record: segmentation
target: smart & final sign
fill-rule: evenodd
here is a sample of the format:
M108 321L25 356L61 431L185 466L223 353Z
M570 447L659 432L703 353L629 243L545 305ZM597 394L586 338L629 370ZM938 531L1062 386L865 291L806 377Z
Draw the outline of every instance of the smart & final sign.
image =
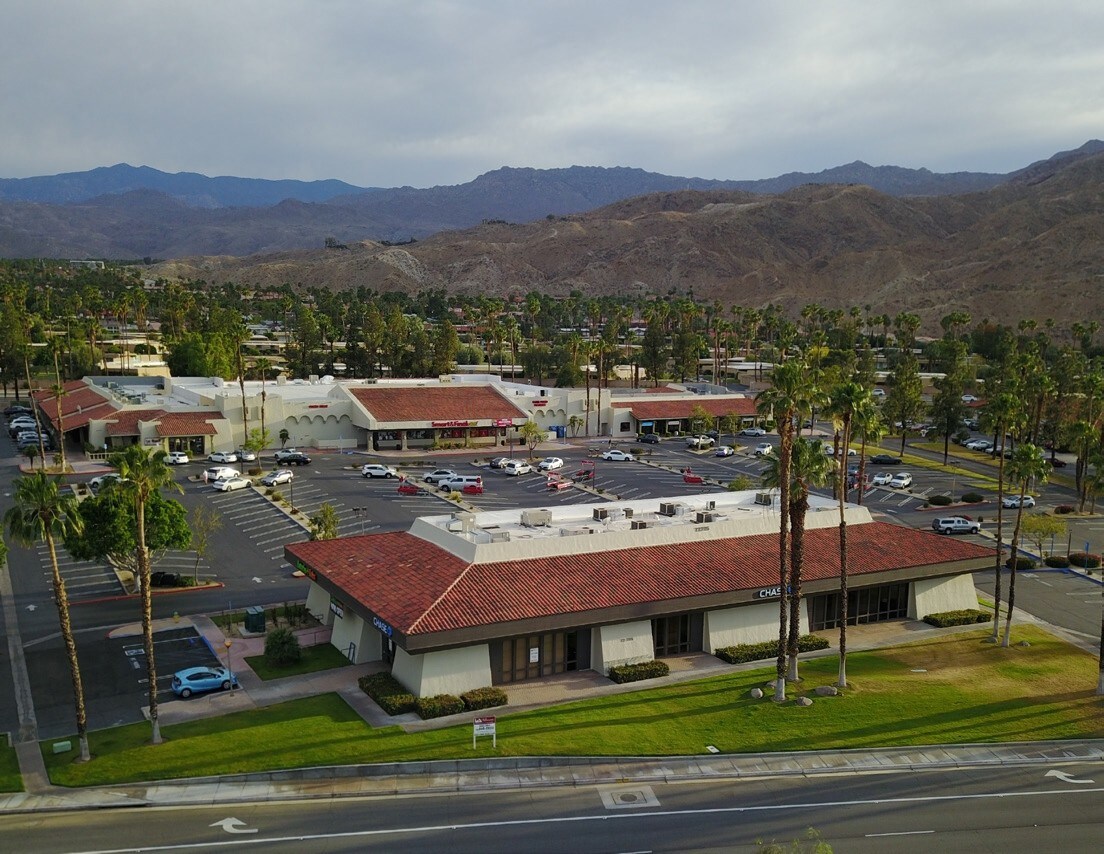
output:
M473 750L475 749L477 736L488 736L492 737L492 746L497 747L496 726L496 716L478 716L474 719L473 732Z

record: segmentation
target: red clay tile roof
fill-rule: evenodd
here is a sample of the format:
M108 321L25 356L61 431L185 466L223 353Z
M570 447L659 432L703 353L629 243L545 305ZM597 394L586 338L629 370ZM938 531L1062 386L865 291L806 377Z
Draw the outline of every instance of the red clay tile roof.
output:
M66 432L84 427L92 420L97 420L109 418L118 410L112 402L105 402L100 405L84 409L77 413L64 415L63 425Z
M165 412L160 418L157 427L157 435L161 437L180 437L206 435L215 435L217 431L210 421L224 418L222 413L215 411L194 411L190 412Z
M139 421L146 422L155 421L165 413L163 409L139 409L137 410L121 410L107 422L106 433L110 436L137 436L140 432L138 426Z
M468 564L440 548L404 532L291 544L284 549L292 564L298 559L406 635L421 635L512 621L757 589L777 582L777 534L767 534L728 539L486 564ZM848 527L849 576L990 557L992 550L979 545L887 523L875 522ZM839 577L837 528L810 530L806 532L805 582Z
M614 407L620 409L630 409L633 416L639 420L689 418L696 406L701 408L714 417L722 417L731 414L743 417L755 415L755 401L751 398L738 398L708 395L702 395L694 398L674 400L662 399L639 401L628 403L613 403Z
M380 422L441 421L503 419L524 419L528 417L524 411L492 388L485 386L450 386L408 387L386 387L382 386L348 389L356 400Z
M117 406L107 397L79 379L62 384L66 393L60 398L62 419L64 428L67 432L85 426L90 420L105 417L116 410ZM49 390L39 390L31 393L43 415L56 430L58 418L58 398Z

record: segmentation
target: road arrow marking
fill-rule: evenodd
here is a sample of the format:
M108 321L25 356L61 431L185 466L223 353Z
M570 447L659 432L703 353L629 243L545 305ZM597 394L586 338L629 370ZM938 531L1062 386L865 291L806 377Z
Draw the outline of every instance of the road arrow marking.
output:
M249 834L258 832L257 828L245 828L245 822L232 817L229 817L213 823L209 826L213 827L217 826L221 827L225 832L233 834Z
M37 606L33 604L29 604L31 605L26 606L26 610L30 612L32 612L36 610Z
M263 583L263 579L259 577L254 576L251 580L255 583Z
M1092 784L1096 781L1089 779L1078 779L1066 773L1056 770L1050 770L1043 776L1055 777L1063 782L1077 784Z

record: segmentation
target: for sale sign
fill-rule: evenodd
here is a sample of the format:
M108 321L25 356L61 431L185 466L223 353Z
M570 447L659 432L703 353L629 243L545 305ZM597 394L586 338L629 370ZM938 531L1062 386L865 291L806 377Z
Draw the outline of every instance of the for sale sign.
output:
M488 736L492 737L492 746L497 747L496 728L496 716L478 716L474 719L473 734L473 749L475 749L477 736Z

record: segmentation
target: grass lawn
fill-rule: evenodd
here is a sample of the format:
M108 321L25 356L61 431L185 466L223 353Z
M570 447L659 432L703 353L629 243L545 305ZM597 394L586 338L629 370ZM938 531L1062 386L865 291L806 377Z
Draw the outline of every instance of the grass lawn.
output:
M246 661L260 679L269 680L326 670L351 665L349 659L331 644L326 643L302 648L300 661L287 667L271 667L266 661L264 655L246 657Z
M42 744L46 764L54 784L76 786L245 772L320 765L495 756L560 755L659 755L704 754L710 743L726 753L1097 737L1104 735L1104 702L1096 695L1097 659L1033 627L1017 627L1013 641L1028 640L1031 646L1006 648L982 642L989 629L937 638L910 645L848 656L848 674L853 687L839 697L817 698L809 708L749 699L748 691L770 679L772 669L749 671L500 717L497 751L486 738L472 751L470 724L411 734L394 727L372 730L336 695L327 695L226 716L163 727L164 745L148 747L149 725L144 723L91 733L92 762L83 764L51 754L49 741ZM803 663L804 690L833 683L839 663L832 656Z
M23 785L18 764L15 748L6 746L0 746L0 792L23 792Z

